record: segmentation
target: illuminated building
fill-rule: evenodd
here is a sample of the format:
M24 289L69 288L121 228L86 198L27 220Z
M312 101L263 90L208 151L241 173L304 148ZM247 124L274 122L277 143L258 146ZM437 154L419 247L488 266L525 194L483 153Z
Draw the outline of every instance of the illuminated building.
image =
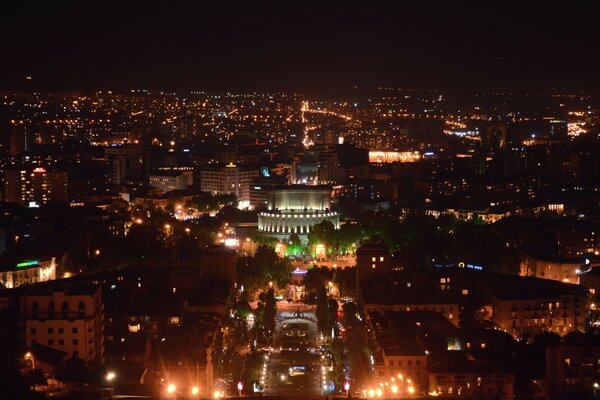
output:
M314 225L327 221L331 222L335 228L339 228L339 214L330 209L331 188L319 186L291 186L284 189L274 189L267 193L267 211L258 214L258 231L266 235L280 239L285 239L294 232L304 240Z
M25 342L27 349L36 343L66 352L73 357L78 357L88 362L97 362L100 366L104 360L103 315L103 305L100 286L77 288L73 287L67 290L50 290L35 288L21 298L21 317L23 321Z
M55 258L47 261L29 260L17 263L4 271L0 271L0 285L5 288L14 288L19 286L52 280L56 279L56 267L57 267Z
M393 151L369 151L369 162L374 163L381 163L404 162L412 162L420 160L421 156L419 152L413 151L415 152L407 151L403 152Z
M158 189L162 194L176 190L186 190L190 186L192 186L192 171L169 170L171 171L157 171L149 176L149 185Z
M232 163L223 166L210 166L202 167L200 174L200 187L202 191L212 193L213 195L230 194L236 195L239 203L250 205L250 186L253 179L259 177L259 172L258 168L250 168L236 165Z
M4 201L6 202L40 206L42 204L68 202L68 176L66 172L62 171L49 171L42 167L38 167L32 170L28 169L6 170L4 174L5 183L4 194Z

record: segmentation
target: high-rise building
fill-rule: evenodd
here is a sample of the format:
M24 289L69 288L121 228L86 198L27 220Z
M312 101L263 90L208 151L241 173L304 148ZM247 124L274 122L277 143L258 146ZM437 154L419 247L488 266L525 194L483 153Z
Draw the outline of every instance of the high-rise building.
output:
M140 147L131 145L132 146L123 146L107 147L105 150L105 154L109 167L109 179L112 184L121 184L130 181L136 181L142 178L142 167L143 165Z
M80 358L88 362L95 362L102 365L104 358L103 320L103 305L100 287L89 287L77 288L73 287L67 290L33 289L21 298L21 315L26 347L30 348L35 343L66 352L72 356Z
M41 167L33 169L20 169L6 170L4 174L4 202L15 203L30 205L38 205L50 203L59 203L68 201L68 177L67 172L61 171L49 171Z
M228 194L235 194L238 200L241 205L250 204L250 186L253 179L259 176L259 172L258 168L252 167L244 167L230 163L224 166L206 166L201 168L200 173L200 178L201 182L200 187L202 191L212 193L213 195Z

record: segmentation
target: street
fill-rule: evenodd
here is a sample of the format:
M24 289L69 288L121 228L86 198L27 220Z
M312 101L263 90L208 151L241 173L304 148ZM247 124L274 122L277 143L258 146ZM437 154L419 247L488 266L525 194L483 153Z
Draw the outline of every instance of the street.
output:
M278 312L277 317L276 330L273 343L273 348L267 368L267 377L265 394L279 396L310 398L316 398L322 396L321 380L320 353L315 315L311 308L304 305L293 307L289 305Z

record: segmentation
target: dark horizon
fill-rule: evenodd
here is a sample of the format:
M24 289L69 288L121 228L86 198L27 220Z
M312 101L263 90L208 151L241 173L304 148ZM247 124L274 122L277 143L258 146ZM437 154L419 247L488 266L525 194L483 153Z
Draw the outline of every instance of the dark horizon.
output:
M595 50L599 40L592 21L598 6L582 2L568 9L539 2L522 6L515 2L489 3L461 2L442 5L436 2L399 4L385 2L362 7L339 3L323 5L317 3L287 4L262 3L217 5L186 2L170 5L158 2L98 3L66 2L49 4L41 2L13 3L0 5L0 50L5 62L0 65L0 89L54 91L110 89L241 91L281 90L324 95L343 93L356 86L365 87L384 85L436 89L484 89L490 87L553 87L600 93L600 81L596 75L600 62L600 56Z

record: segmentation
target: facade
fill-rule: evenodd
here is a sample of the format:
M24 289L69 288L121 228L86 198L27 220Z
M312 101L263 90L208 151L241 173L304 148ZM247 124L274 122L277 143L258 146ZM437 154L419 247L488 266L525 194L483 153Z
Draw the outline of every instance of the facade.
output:
M383 381L393 378L397 385L399 397L409 396L410 392L419 393L427 393L428 367L428 356L417 346L410 351L403 351L399 348L392 346L381 349L381 355L376 362L374 368L375 377Z
M550 347L546 349L546 394L548 399L563 398L591 398L595 397L597 389L593 386L600 381L600 374L597 367L600 363L600 344L596 343L580 343L578 344L564 344L554 347Z
M100 287L87 287L81 289L73 288L57 291L49 290L39 293L31 292L23 296L21 300L21 315L26 347L29 348L36 343L58 350L63 351L74 357L78 357L88 362L94 362L101 365L104 361L103 316L103 305Z
M171 171L159 171L150 175L149 176L149 185L158 189L161 195L162 194L176 190L186 190L190 186L192 186L192 170L186 171L173 170Z
M489 365L473 360L462 360L462 362L442 362L436 365L431 366L429 372L429 393L434 397L459 398L488 399L495 399L510 400L514 398L515 389L514 373L497 371Z
M279 239L285 239L294 233L299 235L302 240L306 240L312 226L327 221L331 222L335 229L339 229L339 214L330 209L330 203L331 189L327 187L313 186L291 186L281 189L273 189L267 193L267 211L258 214L258 232Z
M383 243L379 244L373 245L363 245L356 250L356 260L357 280L359 283L369 278L377 275L388 274L391 270L391 255L388 247Z
M584 331L586 314L587 299L585 293L581 295L571 294L563 294L550 297L530 297L525 293L520 296L495 296L492 300L492 321L497 327L506 331L514 336L533 335L548 331L563 335L576 330Z
M4 192L4 202L23 204L26 205L39 205L51 203L59 203L68 201L68 177L67 172L61 171L48 171L43 168L39 167L32 170L6 170L4 174L5 185Z
M56 267L57 267L55 258L54 257L50 260L41 262L37 260L22 261L9 269L5 271L0 271L0 285L5 288L13 288L24 285L38 283L56 279Z
M527 253L520 266L520 275L525 276L534 276L540 278L556 280L558 281L579 284L579 275L585 268L585 261L576 259L566 260L559 259L555 260L544 260L535 258Z
M140 179L142 175L142 169L143 165L140 148L141 147L132 145L128 146L115 146L105 148L105 156L106 156L109 168L109 179L112 184L122 184L127 182L136 181Z
M253 179L259 177L259 170L256 168L250 168L239 166L231 163L224 166L210 166L202 167L200 174L200 187L202 191L212 193L213 195L230 194L235 194L240 204L250 204L250 186Z

